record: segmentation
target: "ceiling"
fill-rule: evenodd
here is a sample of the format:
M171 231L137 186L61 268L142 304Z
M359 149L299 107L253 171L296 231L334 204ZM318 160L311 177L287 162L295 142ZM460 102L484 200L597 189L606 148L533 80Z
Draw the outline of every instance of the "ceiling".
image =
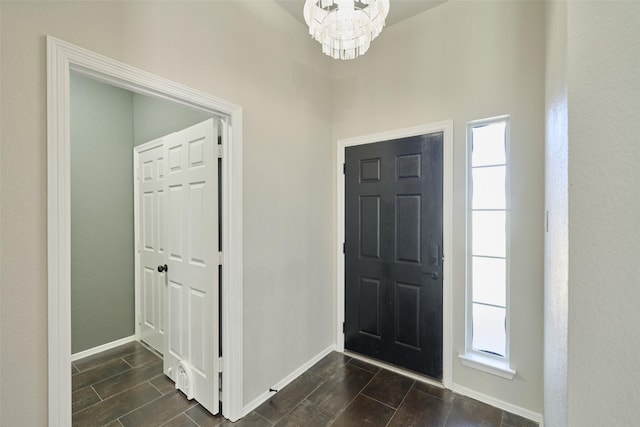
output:
M445 2L447 0L390 0L390 6L389 13L386 20L386 26L390 26L401 21ZM300 22L306 26L303 16L302 9L303 11L304 0L275 0L281 7L293 16Z

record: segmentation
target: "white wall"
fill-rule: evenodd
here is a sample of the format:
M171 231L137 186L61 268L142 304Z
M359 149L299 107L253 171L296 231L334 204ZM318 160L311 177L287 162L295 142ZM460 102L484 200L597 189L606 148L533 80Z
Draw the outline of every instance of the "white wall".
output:
M1 425L47 425L47 381L46 108L45 35L49 34L240 105L244 114L244 198L245 404L333 342L333 317L332 178L331 115L330 61L318 53L316 44L305 35L303 27L274 3L261 1L171 2L2 2L1 6L1 88L1 234L2 295L0 317L2 357L0 369Z
M374 42L366 55L354 61L334 62L333 113L333 136L335 140L449 119L454 119L454 212L453 225L454 253L446 259L453 263L454 309L453 380L456 384L538 414L542 413L543 339L543 274L544 110L544 2L467 2L461 1L447 3L388 28ZM511 358L518 375L510 381L460 365L457 355L464 352L465 322L465 122L488 117L511 113L511 192L512 196L511 295Z
M545 283L544 316L545 331L544 346L544 413L546 426L565 426L567 421L567 362L568 342L567 338L569 245L568 224L569 216L568 195L569 187L568 178L569 152L567 106L567 6L565 1L551 1L547 3L546 50L546 154L545 163L546 167L545 200L548 213L548 231L545 236Z
M637 365L640 352L640 335L637 328L640 323L640 204L640 119L640 2L567 2L567 57L569 154L569 283L567 420L569 426L604 425L628 426L637 425L640 418L640 371Z

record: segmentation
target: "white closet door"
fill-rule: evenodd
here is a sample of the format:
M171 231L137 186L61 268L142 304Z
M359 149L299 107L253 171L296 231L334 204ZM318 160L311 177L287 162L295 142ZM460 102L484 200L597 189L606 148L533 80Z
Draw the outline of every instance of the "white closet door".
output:
M165 197L166 233L165 238L167 273L167 321L166 350L164 354L164 371L189 398L194 398L214 415L218 412L219 403L218 388L219 323L218 266L218 161L216 153L217 138L217 128L215 120L211 119L169 136L164 143L164 156L166 160ZM190 370L190 382L183 373Z
M138 155L137 173L138 185L138 249L140 253L140 265L138 272L140 303L139 309L140 339L161 353L164 353L164 348L166 317L166 300L165 273L157 271L159 266L164 264L164 254L163 235L165 231L164 218L164 172L165 168L163 138L145 144L136 148Z

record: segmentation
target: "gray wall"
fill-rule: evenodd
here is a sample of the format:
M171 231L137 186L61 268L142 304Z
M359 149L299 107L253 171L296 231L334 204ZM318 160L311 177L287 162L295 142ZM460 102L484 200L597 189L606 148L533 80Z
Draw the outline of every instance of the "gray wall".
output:
M480 393L538 414L542 414L543 336L543 253L542 216L544 200L544 2L466 1L451 1L385 29L366 54L355 61L334 61L333 124L334 140L450 119L454 119L453 166L453 252L445 257L453 266L453 343L452 360L454 388ZM518 374L512 381L461 365L457 355L465 353L465 194L466 122L510 113L510 173L511 207L510 288L511 364Z
M185 128L211 117L209 113L195 110L173 102L132 93L73 73L71 81L72 119L71 127L72 253L71 263L72 267L71 287L72 293L72 354L133 335L135 330L134 285L134 236L132 158L133 146Z
M567 5L567 51L569 186L568 314L567 415L568 426L636 426L640 417L640 370L637 365L640 352L640 261L640 133L640 2L570 1Z
M547 3L546 32L546 75L545 79L546 93L546 164L545 201L548 214L548 229L545 240L544 357L544 405L545 425L553 427L567 425L567 369L568 343L567 326L568 322L569 216L568 194L569 188L569 154L567 96L567 2L551 1Z
M384 31L364 57L335 67L363 69L351 81L378 71L369 65L400 63L393 69L381 67L391 84L356 89L343 78L346 69L336 70L335 101L331 106L331 61L325 59L302 26L272 2L0 2L1 161L0 176L1 217L0 376L0 425L47 426L47 274L46 55L43 35L52 35L244 106L245 297L245 401L251 400L332 342L334 311L333 295L335 246L333 150L330 130L333 122L337 138L449 118L464 120L506 111L500 100L473 83L499 82L533 102L527 114L525 102L514 101L529 132L520 133L521 188L543 181L533 171L542 169L540 146L544 125L528 123L529 113L541 123L544 106L527 91L544 94L539 81L544 58L539 49L544 37L528 28L539 19L536 2L503 2L516 11L535 14L505 16L488 27L479 16L499 18L488 2L451 2ZM581 187L569 200L569 243L579 251L570 262L570 290L568 324L569 359L567 413L569 425L633 425L640 416L638 401L637 336L639 290L638 217L638 125L638 2L568 2L567 34L568 86L577 91L568 98L574 109L569 118L569 184ZM535 284L517 299L523 303L523 321L531 320L531 334L521 322L520 341L538 343L525 363L528 377L517 378L513 401L541 407L540 365L542 360L541 317L530 311L541 310L541 188L534 188L532 202L519 201L533 212L523 220L521 241L533 236L531 249L520 256L532 255L535 266L523 265ZM507 78L471 67L463 53L473 46L480 50L488 46L506 48L512 61L499 62L513 71ZM479 373L467 373L455 380L503 400L511 390ZM375 93L377 109L369 108L367 92ZM453 326L457 337L463 328L459 318ZM455 127L458 146L465 129ZM481 101L497 103L478 109ZM411 80L397 73L406 68ZM457 278L456 295L464 292ZM514 116L513 129L522 129ZM408 55L407 42L416 44ZM526 163L529 149L534 160Z
M133 143L133 93L73 74L71 81L71 251L72 354L134 334L134 275L132 147Z
M640 194L637 189L640 178L640 145L637 140L640 133L640 55L640 2L549 2L547 18L547 67L546 89L547 139L546 200L549 213L549 228L545 248L545 426L564 426L637 425L639 416L640 374L637 365L640 343L638 336L640 289L638 278L640 274Z
M272 1L150 2L129 2L1 1L1 163L0 174L2 209L0 338L2 349L0 390L2 402L1 425L47 425L47 275L46 55L44 35L48 34L243 106L244 296L244 403L248 403L334 342L335 323L334 305L335 238L332 226L334 190L332 169L330 60L323 55L300 23Z

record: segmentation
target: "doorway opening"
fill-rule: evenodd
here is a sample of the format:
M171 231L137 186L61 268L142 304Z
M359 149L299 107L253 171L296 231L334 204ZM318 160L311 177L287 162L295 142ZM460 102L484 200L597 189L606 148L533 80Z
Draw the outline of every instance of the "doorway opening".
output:
M220 258L225 267L222 271L221 326L222 346L225 350L225 357L222 361L222 377L225 387L222 409L223 415L233 421L242 416L242 206L242 112L240 107L219 99L51 37L47 37L48 123L48 270L49 426L71 425L71 379L69 373L71 362L71 261L70 123L70 73L73 71L99 81L137 93L175 102L222 118L222 151L224 155L220 165L221 187L222 249Z

